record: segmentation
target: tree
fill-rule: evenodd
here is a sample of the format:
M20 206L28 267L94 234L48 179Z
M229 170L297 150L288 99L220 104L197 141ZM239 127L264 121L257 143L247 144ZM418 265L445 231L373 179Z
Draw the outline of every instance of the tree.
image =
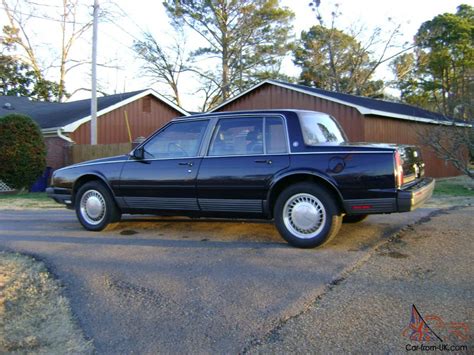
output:
M193 53L196 58L205 57L219 61L216 72L206 72L204 77L218 87L221 100L225 100L233 94L246 88L254 83L257 76L265 71L273 73L277 71L283 57L288 51L290 47L290 32L292 27L290 23L294 15L289 9L279 7L279 0L165 0L164 5L175 26L184 26L188 27L200 35L207 44Z
M471 168L471 160L474 155L474 128L466 126L459 126L454 122L450 125L440 125L432 126L427 129L421 129L417 132L421 143L422 143L430 147L432 151L434 151L437 156L451 163L461 172L474 180L474 173Z
M310 5L315 13L318 24L314 26L308 31L303 31L299 42L293 52L294 63L302 69L300 81L307 85L313 85L325 89L344 93L376 97L383 96L384 81L380 80L374 80L374 73L381 65L407 49L396 45L396 40L400 33L400 26L395 24L384 27L389 29L384 31L379 26L369 32L364 26L359 27L353 24L349 30L345 31L336 28L336 20L341 14L337 4L335 9L331 14L330 25L327 24L320 12L320 0L313 0ZM362 40L362 34L368 35L366 39Z
M58 84L44 79L38 79L35 72L29 65L18 60L11 56L5 55L0 55L0 95L23 96L27 96L34 100L56 101L58 97Z
M157 42L151 33L147 32L143 34L144 39L135 42L133 47L138 56L144 63L142 67L145 74L157 81L168 85L172 91L171 99L180 107L181 104L178 85L180 74L190 69L185 49L186 46L183 40L176 39L172 48L165 48Z
M76 42L92 25L92 19L82 24L78 20L78 15L80 7L80 0L62 0L58 6L54 5L42 4L28 0L2 0L3 9L7 17L8 24L3 27L5 37L3 41L5 45L11 48L20 50L21 56L21 60L30 66L34 72L38 83L40 83L39 91L43 91L48 90L48 85L52 82L45 79L45 72L49 69L53 68L58 70L57 75L58 81L56 90L57 92L56 101L62 101L68 97L65 80L68 72L73 69L88 62L83 60L72 60L70 57L72 48ZM33 29L29 27L28 23L31 18L40 18L46 20L53 21L58 24L61 37L61 41L59 44L59 55L56 63L50 67L45 67L41 62L37 54L36 48L31 39L31 33Z
M413 53L408 53L398 58L391 64L397 78L396 86L401 92L401 97L403 101L446 115L446 121L451 121L452 125L438 125L419 132L420 141L431 148L437 156L450 162L463 173L474 179L474 175L470 168L470 160L474 155L474 128L467 125L459 126L460 120L472 124L474 120L474 8L467 5L460 5L455 14L446 13L437 16L421 25L415 37L415 49Z
M27 116L18 114L10 114L0 118L0 180L4 182L9 186L16 189L29 188L44 171L46 164L46 149L42 134L38 126L32 119Z
M18 96L28 96L30 93L29 87L30 88L34 78L34 73L27 64L16 61L13 57L10 56L0 55L0 95L5 96L5 95Z
M363 95L372 97L380 96L384 82L372 80L375 64L367 50L353 37L335 28L329 29L317 24L308 31L302 31L300 43L294 50L294 64L302 68L299 80L305 84L328 90L351 94Z
M439 112L447 116L466 120L474 117L474 8L467 5L460 5L455 14L447 13L439 15L421 25L415 37L415 51L403 58L397 59L392 65L397 76L396 86L401 90L403 100L416 105Z

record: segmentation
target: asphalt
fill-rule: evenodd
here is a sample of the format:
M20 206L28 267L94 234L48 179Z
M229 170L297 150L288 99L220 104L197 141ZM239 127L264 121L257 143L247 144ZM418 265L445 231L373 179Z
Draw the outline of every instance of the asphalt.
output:
M297 315L281 323L263 337L253 340L245 350L249 353L317 353L321 354L352 353L393 354L411 352L417 347L438 347L438 353L447 352L444 347L457 354L474 353L474 218L474 207L438 212L401 232L375 251L365 264L327 289L326 293ZM429 341L422 342L409 338L412 333L409 327L411 320L412 304L435 334ZM429 333L425 327L424 334Z
M73 212L65 210L18 211L0 210L0 248L26 253L44 261L53 273L62 281L78 321L88 338L92 339L98 353L238 353L244 351L258 351L260 345L269 347L268 336L312 307L315 301L327 294L329 285L334 285L360 267L372 254L375 246L388 240L398 231L436 211L432 209L419 209L411 213L373 216L358 225L344 225L337 237L323 248L308 250L296 249L285 244L271 224L264 222L257 223L159 218L139 219L128 217L110 230L101 233L85 232L77 222ZM405 303L401 315L408 317Z

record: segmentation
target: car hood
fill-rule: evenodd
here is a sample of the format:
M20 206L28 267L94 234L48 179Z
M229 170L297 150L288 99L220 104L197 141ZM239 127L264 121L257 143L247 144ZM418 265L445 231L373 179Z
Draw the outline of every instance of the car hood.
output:
M124 154L126 155L121 155L109 157L86 161L75 164L66 167L64 168L69 168L82 166L85 165L102 163L111 162L118 162L125 161L129 159L129 154Z

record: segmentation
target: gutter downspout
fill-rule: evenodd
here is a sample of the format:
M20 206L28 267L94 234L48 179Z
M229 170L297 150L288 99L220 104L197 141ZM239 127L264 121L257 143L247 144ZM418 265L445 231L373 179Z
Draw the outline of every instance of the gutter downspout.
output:
M74 143L74 141L73 140L62 133L62 128L58 128L56 132L59 138L60 138L70 143Z

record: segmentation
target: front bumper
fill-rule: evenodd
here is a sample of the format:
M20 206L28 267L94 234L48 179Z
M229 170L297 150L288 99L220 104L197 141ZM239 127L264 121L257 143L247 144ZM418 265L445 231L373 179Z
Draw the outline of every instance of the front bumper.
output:
M432 195L435 185L435 180L432 178L425 178L413 186L412 186L404 190L399 190L397 198L398 212L406 212L411 211L419 207L427 201Z
M72 208L72 197L71 192L69 189L59 188L50 187L46 188L46 193L48 197L53 199L54 201L58 203L65 204L68 208Z

